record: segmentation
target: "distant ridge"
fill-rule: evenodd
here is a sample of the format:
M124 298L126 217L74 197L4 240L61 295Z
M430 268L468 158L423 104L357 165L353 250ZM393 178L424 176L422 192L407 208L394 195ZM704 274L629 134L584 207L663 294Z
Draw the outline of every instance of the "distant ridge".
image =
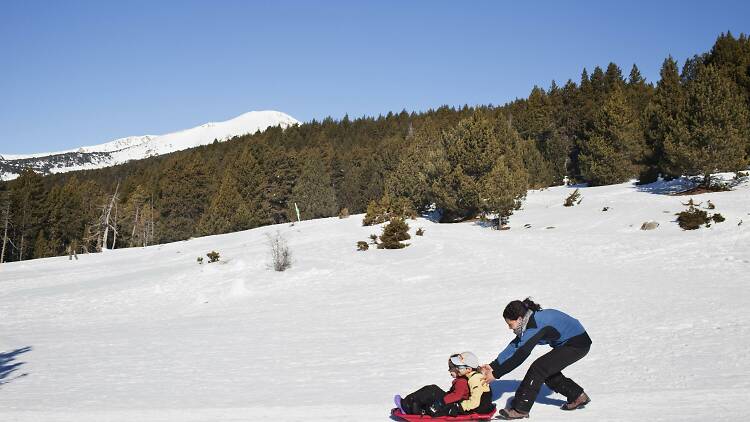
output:
M280 126L284 128L301 123L289 115L278 111L265 110L248 112L229 120L221 122L211 122L185 130L159 135L151 135L133 136L117 139L103 144L56 152L28 154L0 154L0 180L11 180L17 178L23 168L29 167L43 174L61 173L78 170L93 169L117 165L133 160L137 160L169 153L212 143L215 139L222 142L233 137L265 130L270 127Z

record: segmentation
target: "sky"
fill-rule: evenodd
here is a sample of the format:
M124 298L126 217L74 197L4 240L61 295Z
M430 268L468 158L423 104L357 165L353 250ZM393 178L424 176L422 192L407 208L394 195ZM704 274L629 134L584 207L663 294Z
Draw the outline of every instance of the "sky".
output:
M540 1L534 2L486 1L459 2L437 1L208 1L77 1L0 0L0 155L56 151L137 135L158 135L231 118L252 110L279 110L305 122L314 119L371 116L401 111L423 111L443 105L502 104L527 95L534 85L547 88L551 82L579 81L581 70L616 62L627 76L634 62L648 81L656 82L662 62L670 54L681 63L688 57L708 51L721 32L750 33L750 1L633 1L625 2L583 1Z

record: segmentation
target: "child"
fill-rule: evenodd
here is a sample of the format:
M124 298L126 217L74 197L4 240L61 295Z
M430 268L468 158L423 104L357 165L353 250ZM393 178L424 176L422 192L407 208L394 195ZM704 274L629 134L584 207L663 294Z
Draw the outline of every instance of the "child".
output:
M449 359L449 372L454 379L450 390L446 393L439 387L435 385L426 386L403 398L397 396L393 399L401 411L406 414L427 414L431 416L455 416L461 414L478 412L485 413L493 410L492 399L490 389L483 376L478 370L479 362L476 356L470 352L464 352L459 354L454 354Z

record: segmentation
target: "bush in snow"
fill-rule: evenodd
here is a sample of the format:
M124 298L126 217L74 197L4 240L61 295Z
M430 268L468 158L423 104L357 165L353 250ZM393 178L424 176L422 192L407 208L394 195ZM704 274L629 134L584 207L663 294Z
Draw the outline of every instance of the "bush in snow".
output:
M713 214L711 218L712 218L715 223L725 222L725 218L719 213L714 213L716 214Z
M207 262L211 263L219 261L220 255L219 253L215 251L212 251L206 254L209 259L209 261Z
M372 244L376 245L378 242L378 235L376 234L371 234L369 237L371 241Z
M677 221L680 227L685 230L694 230L700 228L701 225L708 224L710 221L706 211L699 209L692 205L689 205L688 209L677 214Z
M348 208L342 208L338 216L341 219L348 218L350 214Z
M363 221L363 226L378 224L388 221L393 217L408 218L416 218L417 214L412 204L407 198L399 197L393 199L386 195L380 201L371 201L368 205L367 211Z
M419 227L415 234L418 236L423 236L425 231L421 226L420 229Z
M271 256L273 269L276 271L284 271L292 266L292 256L284 237L277 231L274 236L268 235L268 243L271 250Z
M369 249L369 246L367 242L363 241L358 241L357 244L357 250L360 251L365 251Z
M202 264L203 262L203 258L201 257L197 257L197 260L198 264Z
M377 245L379 249L399 249L409 245L400 242L409 239L411 237L408 233L409 226L402 218L394 217L390 221L383 229L383 233L380 237L381 243Z
M579 189L575 189L566 199L564 203L564 206L569 207L573 206L576 204L581 202L581 196L579 192Z

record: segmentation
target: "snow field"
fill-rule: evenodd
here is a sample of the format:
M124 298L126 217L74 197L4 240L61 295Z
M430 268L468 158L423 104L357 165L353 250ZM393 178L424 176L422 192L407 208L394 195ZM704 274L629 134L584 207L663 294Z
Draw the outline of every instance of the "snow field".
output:
M630 183L581 190L582 204L569 208L561 206L573 187L557 187L530 193L522 208L511 217L509 231L494 231L475 223L439 224L423 219L409 221L412 245L402 250L356 251L355 243L382 229L361 226L362 215L306 221L156 246L80 256L78 262L62 257L0 265L0 356L31 346L0 366L0 419L4 421L108 421L387 420L393 394L406 394L426 384L450 385L446 362L449 354L470 349L487 363L513 338L500 316L507 301L531 296L545 307L558 308L580 319L595 342L589 355L563 372L581 384L594 400L586 410L567 413L557 409L564 399L545 389L531 413L534 421L700 420L744 420L750 409L745 397L750 383L747 349L750 344L749 282L750 256L750 188L746 182L733 191L693 196L696 202L711 200L727 221L694 231L682 231L673 220L689 197L657 194L675 188L676 182L637 187ZM268 236L278 231L288 240L294 267L280 274L269 269ZM503 407L533 359L550 349L540 346L522 366L492 386L498 405ZM213 250L220 252L221 262L198 265L195 258ZM655 231L640 231L641 223L654 220L661 224ZM413 236L418 226L426 228L424 237Z

